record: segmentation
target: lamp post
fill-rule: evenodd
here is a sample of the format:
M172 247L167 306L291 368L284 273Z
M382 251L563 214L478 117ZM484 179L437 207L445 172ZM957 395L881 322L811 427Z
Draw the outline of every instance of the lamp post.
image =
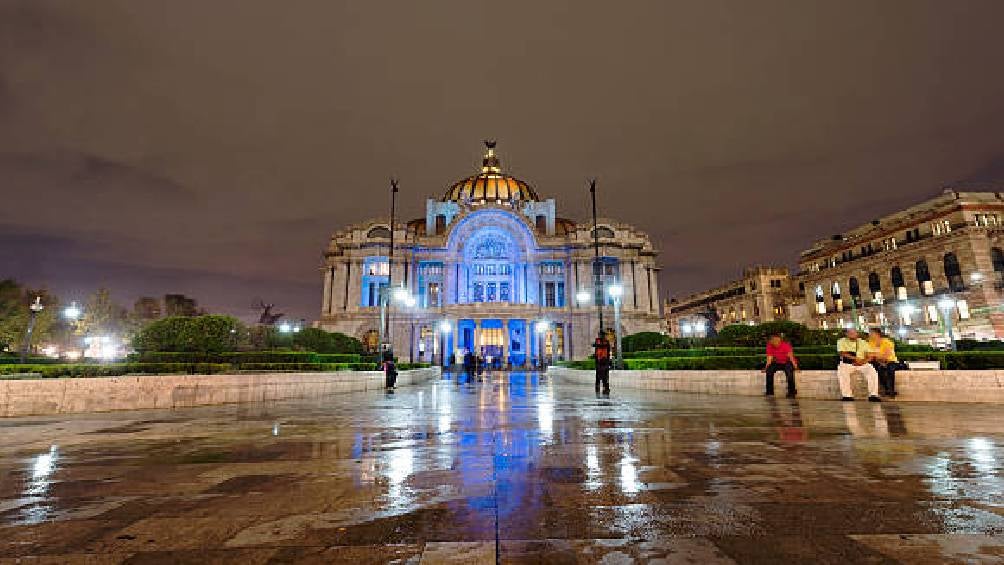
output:
M616 360L616 366L619 370L623 368L622 343L621 314L621 304L623 293L623 287L619 282L608 286L608 293L613 302L615 318Z
M590 180L590 189L592 205L593 227L594 259L593 269L594 281L594 294L598 309L599 329L598 334L600 338L604 338L603 306L604 299L603 284L599 252L599 241L597 219L596 190L596 179Z
M536 332L538 335L538 348L540 360L540 364L542 368L546 365L545 356L545 347L546 333L550 328L550 322L546 320L539 320L535 325Z
M945 331L949 340L950 350L955 351L957 349L952 327L952 312L956 306L955 300L950 297L946 296L941 299L938 302L939 309L941 310L944 321Z
M444 319L439 323L439 332L441 336L440 359L440 364L444 369L446 366L446 354L449 336L452 330L452 326L450 322Z
M390 228L390 236L388 258L387 266L388 272L387 284L385 289L381 289L380 298L380 347L385 351L390 351L393 358L390 334L390 323L388 313L388 303L391 297L387 294L392 287L395 222L396 195L399 191L398 182L395 178L390 179L391 187Z
M26 331L24 343L21 352L20 361L22 364L26 363L31 343L31 338L36 320L37 316L44 308L40 296L36 296L34 301L29 306L29 319Z

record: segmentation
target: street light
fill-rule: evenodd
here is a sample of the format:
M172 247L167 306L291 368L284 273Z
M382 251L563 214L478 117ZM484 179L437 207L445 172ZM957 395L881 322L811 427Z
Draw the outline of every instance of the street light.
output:
M704 333L706 329L706 321L703 319L699 319L694 323L695 337L704 337Z
M448 342L448 337L452 331L452 325L449 321L444 319L439 323L439 332L441 335L440 362L442 367L446 368L446 353Z
M282 322L279 326L279 332L285 334L292 333L293 329L291 324L287 322Z
M615 317L616 360L616 365L619 370L623 365L622 352L622 333L620 315L621 302L624 290L620 283L613 283L608 288L608 293L613 302Z
M949 341L950 347L952 351L956 351L956 344L953 333L952 326L952 312L956 306L956 301L947 296L938 301L938 306L942 313L944 321L945 330Z
M539 337L538 340L540 363L542 367L545 363L545 345L546 333L550 328L551 325L549 321L545 320L539 320L535 325L535 330Z
M29 305L30 315L28 325L26 331L24 343L22 348L20 361L22 364L26 363L30 347L32 334L36 319L38 315L44 308L40 296L36 296L35 300Z
M585 306L589 305L592 300L592 297L590 292L584 289L577 291L576 298L577 301L580 306Z
M63 316L66 320L73 321L77 321L80 317L82 313L76 302L74 301L68 306L63 310Z

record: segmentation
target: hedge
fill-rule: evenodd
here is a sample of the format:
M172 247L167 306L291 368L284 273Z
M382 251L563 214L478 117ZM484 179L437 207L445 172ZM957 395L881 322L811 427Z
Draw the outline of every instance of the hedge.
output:
M60 377L85 377L116 376L130 374L215 374L229 372L232 368L229 364L191 363L113 363L109 364L12 364L0 365L0 375L38 374L45 378Z
M718 355L701 357L667 357L644 359L625 359L625 368L630 369L642 370L649 369L674 370L729 370L762 369L766 358L762 355ZM914 352L898 352L898 356L901 361L913 361L920 360L939 361L942 369L959 370L1004 369L1004 351L961 351L957 352L939 351L930 351ZM800 368L807 370L830 370L836 367L838 360L836 353L804 354L798 355ZM595 368L594 360L567 362L563 365L573 368L591 370Z
M285 351L261 351L257 352L192 353L184 352L147 352L134 355L131 360L140 362L195 363L229 363L237 365L271 363L359 363L363 362L361 354L322 354L311 352Z

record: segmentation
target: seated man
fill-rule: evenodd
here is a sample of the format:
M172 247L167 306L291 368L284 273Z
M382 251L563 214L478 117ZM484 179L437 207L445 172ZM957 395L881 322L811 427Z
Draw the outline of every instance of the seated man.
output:
M854 401L850 378L855 373L862 373L867 381L869 401L880 402L878 387L878 375L875 369L869 362L869 350L867 342L860 338L856 329L851 328L846 330L846 336L838 340L837 349L840 357L837 369L837 374L842 401Z

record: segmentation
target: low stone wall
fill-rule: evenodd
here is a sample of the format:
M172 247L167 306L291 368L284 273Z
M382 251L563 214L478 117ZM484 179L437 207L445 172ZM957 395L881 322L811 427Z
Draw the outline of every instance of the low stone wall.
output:
M12 380L0 380L0 417L137 409L168 409L231 403L261 402L381 389L385 386L383 373L378 371L345 371L336 372L200 375L151 375L85 378L63 378ZM408 386L441 378L440 368L433 367L399 372L397 386Z
M945 370L941 371L898 371L896 379L897 401L983 402L1004 403L1004 371L986 370ZM611 388L615 391L618 387L693 393L759 396L764 394L765 378L764 372L748 370L678 371L672 370L625 370L611 372ZM804 371L795 374L799 398L838 399L840 395L835 371ZM579 370L560 367L549 367L548 375L561 383L594 386L594 372L590 370ZM861 398L868 396L863 376L856 376L852 381L855 396ZM775 378L775 394L783 396L787 390L783 373L776 373Z

